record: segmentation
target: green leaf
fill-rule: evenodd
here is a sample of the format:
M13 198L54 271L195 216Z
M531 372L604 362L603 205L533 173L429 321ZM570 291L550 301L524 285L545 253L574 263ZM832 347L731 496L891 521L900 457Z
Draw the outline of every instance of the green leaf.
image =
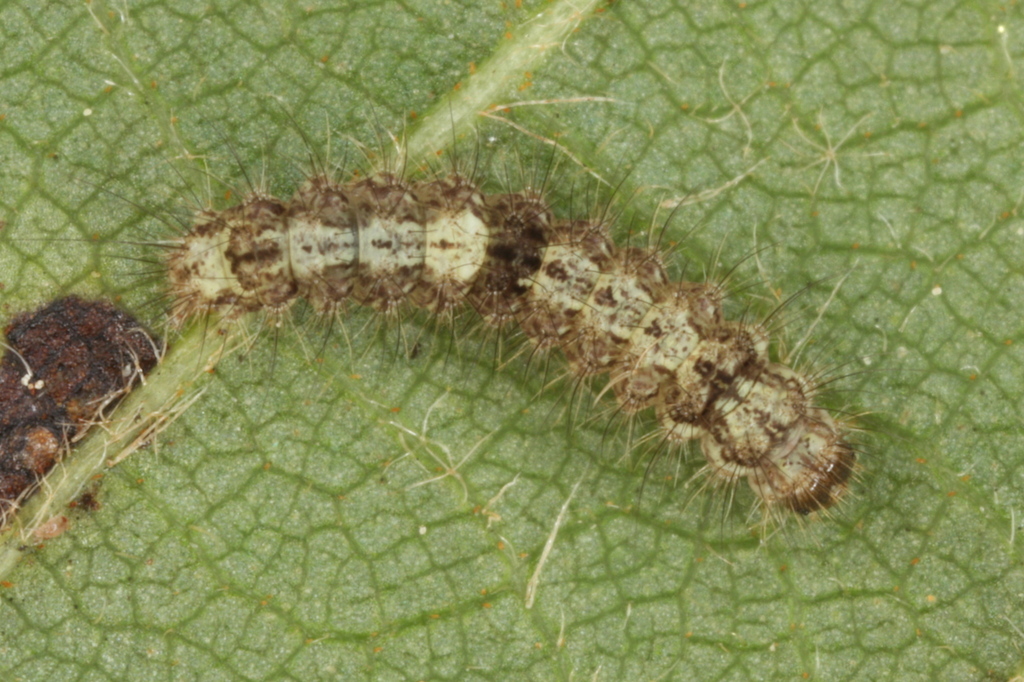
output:
M176 337L164 365L132 399L145 416L174 396L206 391L151 444L86 484L103 505L97 512L63 512L62 502L111 452L100 433L48 480L49 512L71 514L72 530L42 545L17 526L0 547L0 678L40 679L1006 679L1020 671L1024 582L1015 532L1024 511L1021 432L1024 156L1020 79L1024 26L1018 7L976 2L529 2L515 8L492 3L169 3L154 1L128 5L0 3L0 300L3 318L67 292L113 297L161 329L161 276L138 274L159 251L147 245L194 206L257 186L284 197L299 184L311 154L361 167L478 165L491 188L544 175L554 157L552 198L561 213L603 205L612 192L592 189L595 174L617 187L621 241L672 214L663 239L678 243L677 270L697 279L737 267L734 314L760 315L804 288L778 329L783 354L807 337L803 358L839 376L831 405L860 414L863 470L850 498L833 518L790 522L762 537L749 493L700 490L698 454L656 461L639 496L646 461L622 460L629 439L608 404L561 382L561 359L512 358L466 318L453 332L419 317L388 324L359 309L328 330L300 306L293 323L267 330L248 320L253 346L201 371L224 340L198 324ZM395 153L388 132L407 139L406 153Z

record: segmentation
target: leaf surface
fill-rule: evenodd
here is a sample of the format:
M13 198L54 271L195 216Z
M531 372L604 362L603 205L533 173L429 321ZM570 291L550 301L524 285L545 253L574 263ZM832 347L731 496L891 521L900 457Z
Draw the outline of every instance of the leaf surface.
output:
M270 330L248 320L255 345L202 372L221 337L198 324L169 339L172 352L136 400L151 407L206 390L154 443L87 484L103 505L94 514L73 511L71 531L42 545L23 530L5 537L0 564L0 675L5 679L609 679L1007 679L1019 671L1024 581L1016 535L1022 496L1020 301L1024 300L1020 80L1023 25L1018 7L974 2L659 2L387 3L326 1L309 4L219 2L52 5L0 2L0 300L5 318L67 292L113 297L161 330L160 269L144 262L196 204L226 205L253 186L288 197L315 158L361 168L441 169L476 164L491 190L550 176L552 201L561 214L612 205L620 244L664 222L678 277L719 277L735 266L733 315L759 316L807 287L777 320L780 354L803 345L802 360L839 377L829 405L860 414L863 471L835 518L790 523L764 538L748 514L751 494L698 489L699 453L656 461L639 496L646 462L622 458L629 438L607 403L562 381L562 360L519 357L463 319L454 331L418 316L388 325L359 310L328 330L299 305L294 323ZM53 490L89 470L73 459L51 478ZM102 462L102 439L82 445Z

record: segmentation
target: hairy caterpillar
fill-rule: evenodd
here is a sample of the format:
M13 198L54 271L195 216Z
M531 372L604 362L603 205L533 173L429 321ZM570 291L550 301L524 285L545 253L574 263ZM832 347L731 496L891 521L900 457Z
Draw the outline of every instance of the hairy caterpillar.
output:
M35 311L18 316L6 329L8 348L0 362L0 530L6 526L8 519L34 490L37 482L54 467L71 445L95 422L103 417L146 374L155 367L162 353L160 346L133 318L104 301L86 301L73 295L51 302Z
M722 312L722 289L712 284L670 280L656 250L614 245L605 219L558 219L538 190L488 194L459 172L438 179L413 181L388 173L341 182L321 172L308 179L288 202L257 191L230 208L199 210L190 231L171 243L166 260L172 299L171 322L179 327L194 316L217 312L231 317L257 310L279 315L302 297L321 315L340 314L350 302L388 314L410 306L448 318L467 303L492 327L516 324L539 352L560 348L577 378L606 374L623 414L655 409L662 439L672 442L699 441L713 480L730 483L745 479L767 509L787 508L803 515L829 508L844 494L857 458L845 435L848 426L814 403L814 380L768 358L769 334L762 325L726 320Z

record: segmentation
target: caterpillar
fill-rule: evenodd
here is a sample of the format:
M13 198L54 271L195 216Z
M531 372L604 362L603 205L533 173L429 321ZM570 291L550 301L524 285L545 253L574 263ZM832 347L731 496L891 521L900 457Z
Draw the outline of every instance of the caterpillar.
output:
M516 325L539 353L557 349L566 357L571 373L582 380L604 374L623 415L654 409L661 439L671 444L699 441L712 480L730 485L744 479L767 510L788 509L803 515L830 509L845 493L856 466L856 454L847 437L849 425L814 402L818 390L812 378L769 358L769 334L765 325L725 319L720 285L670 280L662 256L653 248L615 246L608 218L558 219L539 190L487 194L470 178L458 172L432 179L411 180L391 172L341 181L323 172L314 174L286 201L256 190L228 209L198 209L189 230L169 243L165 260L172 301L169 320L178 328L196 316L220 314L230 318L257 311L280 316L301 297L320 315L342 315L351 303L389 314L413 307L447 319L468 305L492 328Z
M5 330L8 346L0 363L0 530L8 525L8 520L34 491L40 481L89 427L106 414L157 364L163 352L159 341L146 332L135 319L105 301L88 301L71 295L51 302L34 311L17 316Z

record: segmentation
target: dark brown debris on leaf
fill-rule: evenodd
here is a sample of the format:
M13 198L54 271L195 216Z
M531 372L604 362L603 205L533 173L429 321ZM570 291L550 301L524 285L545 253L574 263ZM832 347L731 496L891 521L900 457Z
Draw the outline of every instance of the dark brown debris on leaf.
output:
M98 491L95 489L85 491L76 499L71 501L68 505L68 509L79 509L88 512L95 512L102 508L102 504L98 498Z
M10 517L33 491L36 485L91 425L100 420L159 361L161 344L140 326L136 320L105 301L88 301L72 296L56 300L33 312L17 316L5 330L7 345L0 366L0 528L6 526Z

